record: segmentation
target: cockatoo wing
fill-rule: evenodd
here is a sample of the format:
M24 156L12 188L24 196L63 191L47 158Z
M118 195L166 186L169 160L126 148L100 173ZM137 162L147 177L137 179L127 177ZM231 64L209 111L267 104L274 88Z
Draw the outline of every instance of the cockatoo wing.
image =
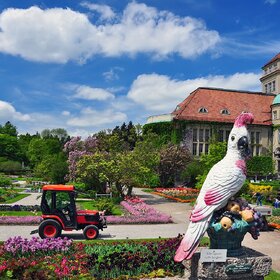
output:
M195 207L192 212L188 229L175 255L174 260L179 262L185 259L190 259L195 251L199 244L199 241L206 231L210 220L214 211L224 207L229 199L240 189L245 179L245 176L240 168L232 164L228 165L225 165L222 160L211 169L203 185L197 200Z
M197 199L195 207L192 212L191 217L191 221L194 222L199 221L213 213L213 211L217 210L225 206L228 200L238 192L242 186L244 182L246 177L241 168L236 165L230 164L231 165L226 164L222 161L219 161L210 171L202 187L199 195Z

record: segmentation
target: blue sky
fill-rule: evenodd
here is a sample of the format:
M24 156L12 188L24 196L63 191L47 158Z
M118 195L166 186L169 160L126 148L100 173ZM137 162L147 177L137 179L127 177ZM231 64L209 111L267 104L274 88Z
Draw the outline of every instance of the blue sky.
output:
M70 135L80 135L84 137L101 130L111 128L131 120L135 123L144 124L148 116L158 114L169 113L192 91L200 86L257 91L261 91L260 79L262 66L280 51L280 0L235 1L213 0L146 0L142 1L110 0L61 1L47 0L34 1L1 0L0 5L0 124L10 121L15 125L20 133L35 133L47 128L65 128Z

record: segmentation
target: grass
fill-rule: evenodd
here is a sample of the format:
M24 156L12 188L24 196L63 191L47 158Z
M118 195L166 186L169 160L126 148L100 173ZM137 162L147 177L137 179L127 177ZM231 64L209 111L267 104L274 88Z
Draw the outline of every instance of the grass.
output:
M80 208L90 210L97 210L102 211L105 209L98 209L97 205L95 204L95 200L85 200L81 201L77 200L76 201L77 206L80 206ZM121 215L123 214L122 207L119 205L114 205L114 207L112 209L112 214L115 215Z
M9 204L14 203L26 197L30 196L30 194L18 194L18 195L12 198L0 203L1 204Z
M277 272L272 270L268 276L264 277L265 280L280 280L280 273Z
M0 211L0 216L40 216L41 214L41 212L36 212L36 215L34 212L28 211Z

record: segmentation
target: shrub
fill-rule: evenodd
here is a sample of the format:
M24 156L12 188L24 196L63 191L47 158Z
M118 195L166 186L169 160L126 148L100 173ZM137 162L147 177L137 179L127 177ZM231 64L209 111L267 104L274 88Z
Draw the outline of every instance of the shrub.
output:
M122 275L128 277L136 277L141 275L150 273L159 269L164 269L165 272L175 274L182 274L183 270L183 265L180 263L175 263L173 259L176 250L180 243L181 237L171 239L156 241L146 241L138 242L132 241L124 243L116 242L112 244L99 244L99 246L86 246L85 249L86 253L90 255L88 262L88 266L91 268L92 275L98 279L116 279Z
M0 187L7 187L12 185L12 180L6 177L0 177Z
M275 216L280 216L280 208L277 208L272 210L272 215Z
M258 192L261 193L271 192L273 189L274 188L270 185L257 185L250 183L249 184L249 189L254 193Z
M101 211L106 210L106 215L112 215L113 211L113 209L115 206L115 204L113 200L109 198L99 198L95 200L95 205L97 208L97 209Z

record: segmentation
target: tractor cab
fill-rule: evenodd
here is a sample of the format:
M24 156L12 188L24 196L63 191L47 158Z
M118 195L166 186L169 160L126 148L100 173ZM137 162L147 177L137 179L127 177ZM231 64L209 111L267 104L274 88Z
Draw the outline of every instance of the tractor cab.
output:
M77 213L75 201L76 193L73 186L64 185L58 186L51 185L47 185L43 187L43 191L41 203L41 208L43 216L56 215L59 220L64 224L66 228L76 228L77 219L76 218Z
M77 210L75 200L77 194L73 185L45 185L42 189L43 191L41 201L41 208L43 221L40 224L38 230L31 231L31 234L39 232L40 238L54 238L60 236L62 230L69 231L82 229L86 239L93 239L97 238L99 234L99 230L102 230L107 227L105 217L101 216L99 211L95 210Z

